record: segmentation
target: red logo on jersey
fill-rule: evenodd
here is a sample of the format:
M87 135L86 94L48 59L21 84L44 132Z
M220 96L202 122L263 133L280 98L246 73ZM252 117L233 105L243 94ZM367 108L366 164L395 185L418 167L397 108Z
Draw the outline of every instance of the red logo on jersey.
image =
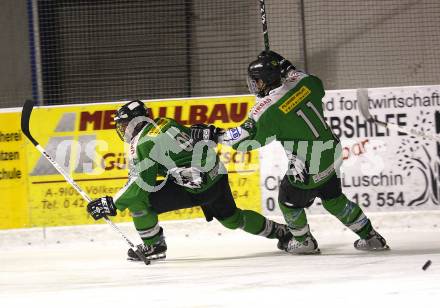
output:
M252 111L252 115L256 115L260 112L268 105L272 102L272 100L269 96L268 98L266 98L261 101L256 105L254 107Z
M138 140L137 135L132 142L131 141L129 149L130 151L130 155L132 158L135 157L136 153L136 145Z

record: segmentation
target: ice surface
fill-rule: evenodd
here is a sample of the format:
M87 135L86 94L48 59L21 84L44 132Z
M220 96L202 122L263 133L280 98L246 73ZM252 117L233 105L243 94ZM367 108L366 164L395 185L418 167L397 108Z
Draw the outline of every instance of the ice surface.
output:
M292 256L277 250L275 241L249 235L240 230L232 231L223 229L218 223L207 223L200 220L189 223L165 223L169 248L167 259L148 266L142 264L125 261L126 244L115 235L111 235L112 240L101 238L96 230L108 230L108 226L91 227L84 233L62 229L57 230L77 236L75 242L66 235L48 236L44 242L33 241L30 245L14 245L6 241L4 237L13 238L10 233L2 233L0 261L0 307L221 307L440 307L440 229L434 226L390 228L384 227L386 220L375 219L380 226L379 230L388 241L392 249L388 252L367 253L354 250L352 244L356 237L348 231L344 231L334 219L322 224L311 216L310 223L322 251L322 255L310 256ZM421 267L429 258L433 264L424 272ZM132 225L123 225L128 230Z

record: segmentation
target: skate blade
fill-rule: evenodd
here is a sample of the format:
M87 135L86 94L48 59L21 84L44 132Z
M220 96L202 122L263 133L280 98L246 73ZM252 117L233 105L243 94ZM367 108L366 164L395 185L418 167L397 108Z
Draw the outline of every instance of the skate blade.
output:
M359 251L374 252L386 251L390 250L390 247L388 245L384 245L386 246L378 248L364 249L360 249L355 247L355 249Z
M288 253L294 255L310 255L321 254L321 252L319 248L316 248L315 250L307 252L301 252L295 253L296 252L291 252L285 251Z
M375 249L372 251L385 251L390 250L390 247L387 245L383 246L385 247Z
M300 255L308 255L321 254L321 252L319 248L318 248L314 250L309 252L299 253L297 254Z
M154 261L164 259L166 258L166 254L165 253L161 253L153 256L146 257L146 259L150 261ZM143 261L137 258L133 258L127 257L127 260L133 262L143 262Z

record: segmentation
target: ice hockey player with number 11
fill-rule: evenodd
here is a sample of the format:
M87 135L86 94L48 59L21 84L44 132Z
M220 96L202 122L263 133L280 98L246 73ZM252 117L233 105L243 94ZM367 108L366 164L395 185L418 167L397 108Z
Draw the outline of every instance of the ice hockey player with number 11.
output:
M384 238L373 228L371 223L358 204L351 201L342 193L340 180L337 175L341 160L340 143L324 120L322 99L324 95L324 89L321 80L316 77L297 70L289 61L273 51L263 51L248 67L248 85L250 92L257 96L255 105L250 111L248 119L239 127L223 130L212 125L196 124L191 127L191 136L194 143L205 139L231 146L240 151L248 151L267 144L274 140L281 142L289 161L288 171L280 184L278 202L293 237L286 248L288 252L298 254L311 254L319 252L318 245L310 230L304 209L310 206L316 197L321 198L324 208L360 237L354 244L355 248L361 250L384 250L389 248Z
M164 232L158 221L158 214L200 205L207 220L211 221L214 217L225 227L231 229L241 229L248 233L278 240L278 248L284 250L292 236L286 225L274 222L254 211L237 208L230 189L226 170L213 147L203 146L197 149L193 148L189 135L190 129L169 118L151 119L142 101L132 101L119 108L115 117L116 129L121 139L128 144L129 170L129 181L113 198L109 196L96 199L89 203L87 209L93 218L97 220L106 216L116 216L117 209L121 211L128 209L131 214L135 227L144 243L143 252L148 259L164 258L167 247L164 236ZM134 251L128 250L129 260L139 260ZM166 177L164 181L157 181L158 176Z

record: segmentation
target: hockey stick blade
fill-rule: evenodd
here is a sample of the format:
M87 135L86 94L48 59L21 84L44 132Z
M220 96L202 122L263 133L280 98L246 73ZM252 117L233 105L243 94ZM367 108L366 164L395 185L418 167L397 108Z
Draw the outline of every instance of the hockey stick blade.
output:
M393 123L380 121L373 117L369 111L368 90L366 89L357 89L357 100L360 112L365 119L370 122L374 122L377 125L383 126L391 130L392 130L408 134L413 136L425 138L433 141L440 142L440 136L436 134L427 132L420 131L413 128L407 128Z
M30 100L26 100L22 109L21 122L21 129L25 136L37 147L38 143L33 137L30 132L29 124L30 122L30 118L32 111L34 107L34 101Z
M137 244L137 249L130 248L139 258L141 260L147 265L150 265L151 263L151 261L147 259L145 255L142 252L142 246L140 243L138 246Z
M375 120L374 119L369 110L368 94L368 90L366 89L358 89L357 92L357 100L360 112L365 119L370 122Z

